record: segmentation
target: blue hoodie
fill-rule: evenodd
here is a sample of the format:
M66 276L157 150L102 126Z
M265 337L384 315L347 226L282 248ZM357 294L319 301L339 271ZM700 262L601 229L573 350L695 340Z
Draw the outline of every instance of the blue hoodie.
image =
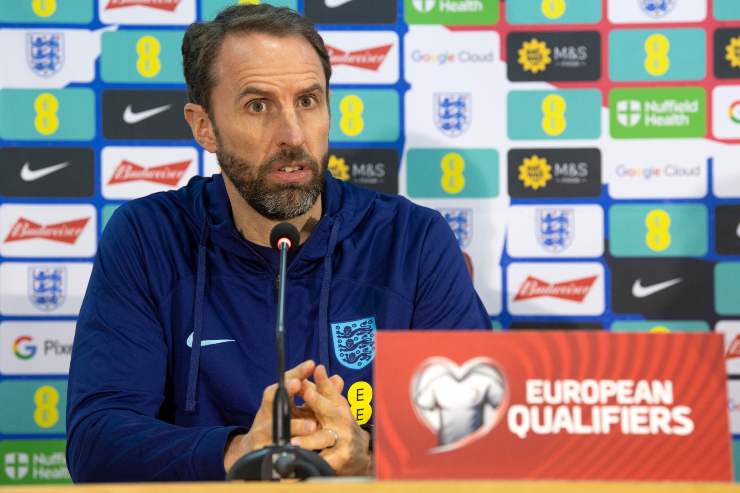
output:
M159 193L127 203L115 212L104 232L77 325L69 378L67 417L67 463L74 481L223 480L224 448L230 433L249 430L266 386L275 382L276 269L264 254L240 236L233 223L230 204L221 174L210 178L196 177L178 191ZM372 382L373 337L375 329L436 328L490 328L490 320L473 286L451 229L439 214L400 197L381 195L334 179L327 172L321 220L289 265L287 274L286 345L288 369L310 358L343 377L346 389L357 380Z

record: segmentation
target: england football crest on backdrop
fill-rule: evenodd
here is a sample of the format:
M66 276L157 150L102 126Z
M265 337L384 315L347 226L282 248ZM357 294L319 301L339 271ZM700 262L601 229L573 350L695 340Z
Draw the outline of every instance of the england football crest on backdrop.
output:
M471 244L473 233L473 219L472 221L473 211L469 208L442 208L438 210L443 217L447 222L454 234L458 244L461 249L467 248Z
M436 127L444 134L451 137L457 137L466 131L470 126L472 114L472 95L469 93L434 93L434 119Z
M31 32L26 34L26 44L27 62L32 71L36 74L42 77L50 77L57 73L62 67L64 63L64 35L61 33L51 33Z
M65 267L41 267L29 267L29 271L28 294L32 304L39 309L46 312L53 311L65 302L67 291L67 273Z
M639 5L643 12L652 18L657 19L664 17L675 7L677 0L638 0Z
M574 233L575 224L574 219L574 211L571 209L537 209L536 215L537 239L541 246L546 250L552 253L559 253L565 250L572 244Z
M345 322L332 323L331 326L335 356L345 367L358 370L367 366L373 361L375 354L375 339L376 325L375 316Z

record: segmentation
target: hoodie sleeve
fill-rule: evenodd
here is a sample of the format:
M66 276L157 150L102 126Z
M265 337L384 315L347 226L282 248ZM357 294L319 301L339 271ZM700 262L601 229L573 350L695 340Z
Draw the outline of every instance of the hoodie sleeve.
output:
M100 243L91 277L77 323L69 377L67 415L67 464L74 482L178 480L223 480L225 476L223 466L224 448L229 436L240 429L235 427L179 427L158 418L165 399L168 349L164 333L155 311L155 299L149 286L141 240L145 236L130 218L128 208L124 206L116 212L109 222Z
M419 273L411 328L468 329L491 329L491 319L475 290L461 251L447 222L436 212L423 238L419 263Z

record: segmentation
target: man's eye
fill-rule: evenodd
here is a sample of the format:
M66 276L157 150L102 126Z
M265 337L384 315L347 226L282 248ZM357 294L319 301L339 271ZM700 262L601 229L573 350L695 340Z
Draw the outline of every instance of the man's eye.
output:
M304 97L302 97L299 102L301 106L305 108L309 108L313 106L315 102L315 98L308 96Z
M259 113L264 112L266 109L266 104L262 101L253 101L248 104L249 108L252 112Z

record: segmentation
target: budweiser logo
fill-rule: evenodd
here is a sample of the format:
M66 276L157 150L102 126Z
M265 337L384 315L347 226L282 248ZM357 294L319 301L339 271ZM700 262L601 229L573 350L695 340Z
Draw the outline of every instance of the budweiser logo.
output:
M45 226L21 217L17 221L11 228L10 231L4 241L6 243L17 241L33 239L44 239L69 244L74 244L86 226L90 218L84 218Z
M105 8L106 10L136 6L141 6L173 12L177 7L181 0L110 0Z
M725 354L725 359L731 359L740 357L740 335L736 335L729 345Z
M518 301L542 297L554 297L576 302L582 302L587 295L598 276L593 276L585 278L552 284L551 284L529 275L520 288L513 301Z
M190 160L183 161L146 168L142 166L124 159L118 165L107 185L111 185L135 181L147 181L170 186L176 186L180 181L192 161Z
M384 61L388 53L394 45L390 44L381 46L357 51L347 52L326 44L330 59L331 65L348 65L370 70L376 71Z

